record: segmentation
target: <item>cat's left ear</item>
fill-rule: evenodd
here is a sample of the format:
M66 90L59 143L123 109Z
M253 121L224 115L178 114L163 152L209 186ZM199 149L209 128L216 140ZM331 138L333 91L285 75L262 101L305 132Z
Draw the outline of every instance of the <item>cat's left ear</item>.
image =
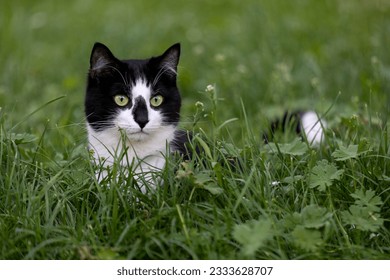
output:
M180 43L176 43L166 50L159 58L159 63L160 67L170 71L171 72L176 76L177 72L177 68L179 61L181 48L180 47Z

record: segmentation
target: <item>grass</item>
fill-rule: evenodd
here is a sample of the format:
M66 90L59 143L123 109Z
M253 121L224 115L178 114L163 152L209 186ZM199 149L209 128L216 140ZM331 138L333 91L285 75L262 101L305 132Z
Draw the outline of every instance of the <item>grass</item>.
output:
M390 253L390 146L389 135L390 77L389 70L390 6L384 1L330 1L192 1L182 5L172 1L132 1L128 4L100 1L71 1L60 3L49 1L7 1L0 10L1 49L0 98L0 259L389 259ZM95 40L105 43L120 57L145 57L161 53L177 40L182 43L179 84L183 97L182 126L195 132L194 144L203 146L203 153L186 162L172 155L162 173L164 186L146 195L137 191L130 177L125 184L110 178L110 188L96 182L86 146L83 107L85 80L90 50ZM270 121L287 109L317 109L329 122L325 144L315 149L289 133L269 145L263 144L261 136Z

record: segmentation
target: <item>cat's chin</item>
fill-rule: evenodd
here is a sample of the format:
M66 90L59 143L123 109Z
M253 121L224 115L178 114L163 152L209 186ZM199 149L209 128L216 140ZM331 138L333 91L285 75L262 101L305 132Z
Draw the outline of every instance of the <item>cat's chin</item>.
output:
M141 131L140 132L132 133L128 133L127 136L128 140L131 141L139 142L147 140L150 136L148 133Z

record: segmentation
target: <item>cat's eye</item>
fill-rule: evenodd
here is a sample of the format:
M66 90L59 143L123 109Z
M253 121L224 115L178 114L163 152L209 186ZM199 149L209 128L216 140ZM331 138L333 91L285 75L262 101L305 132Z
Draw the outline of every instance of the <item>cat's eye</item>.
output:
M157 95L153 96L150 100L150 102L151 106L156 107L160 106L163 102L164 99L163 96L159 95Z
M123 95L116 95L115 97L114 95L114 100L117 105L122 107L127 105L129 101L129 98L127 96Z

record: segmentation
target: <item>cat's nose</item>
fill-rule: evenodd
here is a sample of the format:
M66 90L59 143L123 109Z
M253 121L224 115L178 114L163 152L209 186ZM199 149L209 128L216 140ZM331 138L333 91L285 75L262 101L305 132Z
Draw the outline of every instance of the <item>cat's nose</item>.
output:
M139 119L137 120L137 119L135 120L141 129L143 129L146 125L148 123L148 119Z
M141 97L138 97L135 101L135 102L132 113L133 113L134 121L138 124L141 129L143 129L149 121L148 117L148 113L146 104L145 100Z
M149 121L148 116L147 110L146 108L144 109L139 108L133 112L133 116L135 121L139 126L142 130L144 128Z

